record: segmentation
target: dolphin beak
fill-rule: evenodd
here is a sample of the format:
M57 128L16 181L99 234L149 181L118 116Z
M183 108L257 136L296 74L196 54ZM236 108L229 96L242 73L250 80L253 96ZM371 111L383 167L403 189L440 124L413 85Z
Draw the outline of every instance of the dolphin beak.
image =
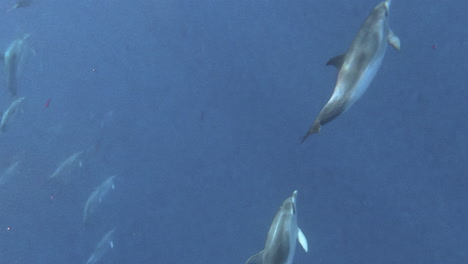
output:
M292 201L295 206L296 203L296 199L298 191L296 189L293 193L291 199L292 197Z
M384 2L386 8L388 9L386 10L389 10L391 5L391 0L387 0Z

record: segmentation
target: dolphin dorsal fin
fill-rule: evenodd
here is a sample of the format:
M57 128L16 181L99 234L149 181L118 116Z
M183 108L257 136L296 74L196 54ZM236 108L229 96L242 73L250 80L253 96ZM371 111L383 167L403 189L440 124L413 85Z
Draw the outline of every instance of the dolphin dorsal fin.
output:
M297 238L299 243L303 248L305 252L308 252L308 244L307 240L305 236L299 227L297 229Z
M263 262L263 249L262 251L250 257L245 264L263 264L264 260Z
M332 58L328 61L326 65L331 65L337 67L339 69L340 69L343 63L345 55L343 54L344 55L339 55Z

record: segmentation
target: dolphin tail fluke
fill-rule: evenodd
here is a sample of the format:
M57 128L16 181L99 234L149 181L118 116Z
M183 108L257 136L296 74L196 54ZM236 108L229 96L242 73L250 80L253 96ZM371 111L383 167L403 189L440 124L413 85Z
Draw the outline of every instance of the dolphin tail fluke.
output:
M311 128L309 130L304 136L302 139L302 144L310 135L319 133L320 131L321 126L320 121L315 121Z
M264 260L263 262L263 251L260 252L250 257L245 264L263 264Z

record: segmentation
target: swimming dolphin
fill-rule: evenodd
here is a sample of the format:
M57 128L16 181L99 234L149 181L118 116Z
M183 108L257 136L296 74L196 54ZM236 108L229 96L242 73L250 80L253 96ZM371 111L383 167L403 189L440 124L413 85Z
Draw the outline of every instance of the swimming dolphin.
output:
M113 234L115 230L115 228L106 233L102 238L95 248L95 249L92 255L90 256L85 264L91 264L98 263L102 258L109 250L114 248L113 238Z
M30 34L25 34L20 38L12 41L3 55L2 59L4 60L7 85L7 87L12 95L12 96L16 96L17 92L17 78L19 71L20 73L21 68L26 56L26 41L30 36Z
M396 50L400 50L400 39L389 29L389 9L391 4L391 0L386 0L377 5L369 15L361 27L354 39L348 51L343 55L337 56L328 61L327 65L332 65L338 68L338 75L334 91L331 97L319 114L310 129L303 138L302 142L311 134L319 133L321 126L333 120L352 106L362 95L366 90L374 77L380 66L384 57L388 41Z
M88 220L90 215L93 214L97 207L102 201L102 200L110 191L115 189L114 180L116 176L115 175L107 178L95 191L91 194L86 202L84 209L83 216L83 221L85 224Z
M252 256L247 260L246 264L291 264L294 256L296 244L296 239L297 239L305 251L308 252L308 246L306 238L297 225L296 203L297 191L294 191L291 197L287 198L283 203L277 212L270 227L264 249L258 253Z
M16 110L21 102L26 98L24 97L20 97L13 101L10 105L1 116L0 125L0 132L5 132L5 129L8 122L16 111Z
M5 185L14 175L18 174L18 169L20 162L21 161L17 161L13 163L1 174L0 175L0 186Z
M70 156L59 165L52 175L49 176L49 180L69 175L77 166L81 167L82 166L81 155L83 154L83 150L75 153Z
M32 0L18 0L15 5L8 9L7 11L9 12L13 10L18 8L22 8L30 6L32 2Z

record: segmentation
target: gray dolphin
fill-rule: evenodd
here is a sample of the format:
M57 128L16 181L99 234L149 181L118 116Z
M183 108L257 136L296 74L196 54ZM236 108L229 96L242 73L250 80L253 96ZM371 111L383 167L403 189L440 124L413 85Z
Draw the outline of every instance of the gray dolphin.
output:
M30 36L30 34L23 34L22 37L11 42L4 54L0 58L4 60L7 85L7 87L12 95L13 96L17 96L17 79L18 75L21 71L21 69L25 60L27 49L26 41Z
M114 180L116 176L114 176L116 175L108 177L99 187L95 189L86 202L84 209L83 217L83 221L85 224L88 220L90 215L94 213L94 212L100 203L101 204L102 200L110 191L115 189Z
M32 4L32 0L18 0L15 5L8 9L7 11L9 12L13 10L18 8L22 8L30 6Z
M310 129L303 138L302 142L311 134L319 133L321 126L333 120L352 106L362 95L366 90L374 77L380 66L384 57L388 41L396 50L400 50L400 40L391 30L389 26L389 9L391 4L391 0L386 0L377 5L369 15L361 27L354 39L348 51L343 55L337 56L328 61L327 65L332 65L338 68L338 75L334 91L331 97L319 114Z
M20 97L13 101L10 105L1 116L0 121L0 133L5 132L6 126L8 122L12 117L15 113L20 104L25 98L26 97Z
M70 156L59 165L56 169L53 174L48 177L49 180L61 177L70 175L73 170L77 167L82 167L82 162L81 157L84 151L80 151L75 153Z
M102 258L106 255L109 250L114 248L113 235L115 228L112 228L114 229L108 231L102 238L95 248L94 252L93 253L88 259L85 264L92 264L99 263Z
M0 186L4 185L14 176L18 174L19 169L18 169L20 162L21 161L17 161L13 163L1 174L0 175Z
M287 198L283 203L277 212L270 227L264 249L258 253L252 256L247 260L246 264L291 264L294 256L296 244L296 238L307 253L308 249L307 239L297 225L296 203L297 191L294 191L291 197Z

